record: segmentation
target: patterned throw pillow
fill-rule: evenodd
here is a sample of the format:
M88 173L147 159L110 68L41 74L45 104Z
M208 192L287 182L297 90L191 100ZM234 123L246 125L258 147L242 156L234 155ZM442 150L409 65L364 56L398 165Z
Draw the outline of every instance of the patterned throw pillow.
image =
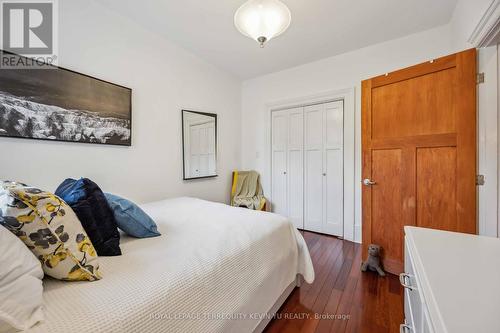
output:
M71 281L87 280L92 281L100 279L99 268L96 251L78 219L70 207L61 199L54 194L18 183L8 182L0 182L0 223L20 238L32 251L41 262L45 274L57 279Z

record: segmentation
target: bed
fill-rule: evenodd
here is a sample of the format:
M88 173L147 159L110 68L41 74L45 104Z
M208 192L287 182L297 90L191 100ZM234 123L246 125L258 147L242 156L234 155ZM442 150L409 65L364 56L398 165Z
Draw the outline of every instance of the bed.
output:
M63 282L52 279L44 279L44 304L46 317L45 321L34 326L28 332L261 332L270 319L268 313L274 313L297 284L298 277L310 283L314 280L314 272L309 252L302 236L287 219L275 214L244 209L192 198L177 198L145 204L141 206L157 223L162 236L144 239L134 239L121 234L122 257L99 257L103 279L95 282Z

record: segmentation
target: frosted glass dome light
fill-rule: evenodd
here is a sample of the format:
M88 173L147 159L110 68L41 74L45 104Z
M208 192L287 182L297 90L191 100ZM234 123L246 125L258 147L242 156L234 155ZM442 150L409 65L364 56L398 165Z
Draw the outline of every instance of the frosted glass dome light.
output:
M289 27L291 20L291 13L287 6L279 0L249 0L240 7L236 12L234 18L234 23L237 29L243 34L257 41L263 47L266 42L281 34Z

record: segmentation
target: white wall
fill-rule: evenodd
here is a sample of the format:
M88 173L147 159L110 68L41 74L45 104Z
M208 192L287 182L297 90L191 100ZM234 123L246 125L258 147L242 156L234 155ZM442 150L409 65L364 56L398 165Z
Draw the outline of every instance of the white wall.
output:
M266 193L270 192L270 138L269 130L266 126L268 116L265 105L271 102L315 94L325 91L355 87L356 91L355 127L355 156L356 160L355 181L356 188L355 197L355 239L360 242L361 216L361 159L360 128L361 124L360 91L360 84L362 80L394 70L398 69L452 53L451 34L450 26L448 25L399 39L383 43L279 72L243 82L242 97L242 168L247 169L255 169L262 174L263 186Z
M117 193L141 202L182 195L190 195L217 201L228 201L231 171L240 166L240 120L241 85L239 81L202 60L149 31L144 30L131 21L112 12L93 1L66 0L59 1L60 15L60 52L59 65L74 70L129 87L133 89L133 147L123 147L70 143L61 143L16 139L0 138L0 179L20 180L52 191L66 177L89 177L101 186L103 190ZM219 178L187 182L182 182L181 108L218 113Z
M456 50L461 50L473 47L468 41L472 33L489 6L492 2L492 0L458 0L458 1L450 22L452 38L452 47Z

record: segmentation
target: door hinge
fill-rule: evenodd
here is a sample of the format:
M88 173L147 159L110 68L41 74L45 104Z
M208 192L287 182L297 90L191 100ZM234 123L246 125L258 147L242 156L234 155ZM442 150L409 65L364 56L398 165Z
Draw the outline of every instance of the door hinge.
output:
M485 183L485 176L483 175L476 175L476 185L479 186L483 186Z
M485 79L485 74L483 73L478 73L477 76L477 84L481 84L484 83Z

